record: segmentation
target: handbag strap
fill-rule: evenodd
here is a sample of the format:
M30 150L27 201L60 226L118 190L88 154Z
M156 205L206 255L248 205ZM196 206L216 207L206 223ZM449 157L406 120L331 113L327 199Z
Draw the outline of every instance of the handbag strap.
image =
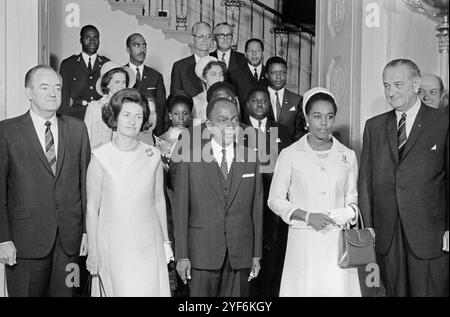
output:
M355 210L356 215L357 219L356 224L356 229L365 229L365 227L362 215L360 210L357 204L355 203L348 205ZM350 225L348 221L346 224L346 229L350 229Z
M100 297L107 297L106 294L105 288L101 277L99 273L97 276L99 281L99 285Z

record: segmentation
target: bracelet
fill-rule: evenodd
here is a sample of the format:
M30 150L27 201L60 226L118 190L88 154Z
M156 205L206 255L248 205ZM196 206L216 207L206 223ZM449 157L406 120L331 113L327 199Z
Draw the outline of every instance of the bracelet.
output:
M309 220L310 212L307 212L305 216L304 222L308 225L309 225Z

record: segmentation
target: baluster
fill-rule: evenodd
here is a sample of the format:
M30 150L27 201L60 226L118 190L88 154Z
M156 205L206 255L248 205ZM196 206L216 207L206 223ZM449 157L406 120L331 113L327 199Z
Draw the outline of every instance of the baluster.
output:
M262 11L262 40L264 43L265 37L265 9L263 6Z
M313 85L312 79L313 65L313 36L312 34L308 34L310 35L310 70L309 74L310 80L310 89Z
M298 77L297 81L298 85L298 94L300 94L301 90L301 74L302 60L301 62L302 55L301 51L302 47L302 35L301 28L298 29L299 35L299 47L298 64L299 62L298 69Z
M253 29L254 25L253 27L254 21L254 5L253 0L249 1L251 2L251 19L250 17L251 22L250 27L251 34L251 38L253 38L253 33L254 35Z
M175 11L176 9L176 30L182 30L186 31L187 29L188 9L189 4L189 0L176 0L175 6L176 5Z
M289 67L289 55L290 39L290 33L288 32L286 36L287 37L287 41L286 56L286 61Z
M215 13L216 15L215 10L215 0L212 0L212 26L214 29L215 25Z
M144 10L144 15L151 16L151 0L148 0L148 5L147 14L145 14L145 7Z
M203 0L200 0L200 21L203 22Z

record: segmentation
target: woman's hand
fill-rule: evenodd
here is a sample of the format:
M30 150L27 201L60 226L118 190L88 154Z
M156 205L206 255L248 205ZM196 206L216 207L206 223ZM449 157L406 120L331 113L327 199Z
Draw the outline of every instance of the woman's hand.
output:
M87 270L89 271L91 275L98 275L98 274L101 269L101 259L98 250L94 250L90 249L88 253L88 255L86 263Z
M320 213L310 213L308 221L308 225L310 225L314 230L319 231L320 231L326 228L327 226L331 224L336 225L336 223L328 216L324 214Z

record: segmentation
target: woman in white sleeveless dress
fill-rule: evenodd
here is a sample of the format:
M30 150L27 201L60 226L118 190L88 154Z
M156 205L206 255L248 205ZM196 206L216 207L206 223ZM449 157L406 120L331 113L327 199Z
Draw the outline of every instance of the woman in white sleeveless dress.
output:
M280 290L281 297L357 297L361 295L357 268L343 269L338 266L338 246L340 227L349 222L355 222L357 208L357 182L358 170L355 152L343 145L331 135L337 110L336 101L330 92L322 88L315 88L305 93L303 106L310 133L281 152L273 177L268 201L269 207L289 225L288 239Z
M134 89L124 89L113 96L109 104L110 116L106 123L117 132L112 141L94 149L87 175L87 226L89 245L87 268L94 277L92 283L92 296L100 296L98 276L102 279L107 297L147 297L170 296L170 291L167 264L172 256L167 229L166 209L163 188L163 169L160 152L155 148L137 140L138 133L142 130L148 129L149 108L147 98Z

